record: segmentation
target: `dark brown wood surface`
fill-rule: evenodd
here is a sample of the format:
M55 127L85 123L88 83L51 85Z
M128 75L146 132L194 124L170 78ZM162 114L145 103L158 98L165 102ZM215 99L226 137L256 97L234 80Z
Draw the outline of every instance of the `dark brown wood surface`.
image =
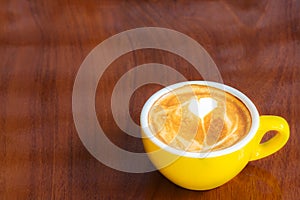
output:
M1 0L0 7L0 199L186 199L280 199L295 200L300 198L300 109L299 105L300 87L300 1L295 0L253 1L198 1L194 0L186 1L92 1L73 1ZM113 35L129 29L147 26L165 27L182 32L199 42L209 53L216 63L225 83L239 89L252 99L261 114L271 114L283 116L290 123L291 135L286 146L275 154L264 159L252 162L237 176L226 184L213 190L202 192L190 191L179 187L168 181L157 171L146 173L126 173L107 167L92 156L83 145L77 134L72 115L72 90L76 75L83 60L96 45ZM136 152L143 152L142 141L124 134L114 122L110 109L110 100L114 86L123 74L138 65L151 62L166 64L176 69L189 80L203 79L186 61L173 54L158 50L148 49L129 53L119 58L109 66L99 81L96 99L96 109L98 118L108 137L117 145L124 149ZM133 120L138 123L141 109L147 98L162 86L151 84L139 88L132 96L129 107Z

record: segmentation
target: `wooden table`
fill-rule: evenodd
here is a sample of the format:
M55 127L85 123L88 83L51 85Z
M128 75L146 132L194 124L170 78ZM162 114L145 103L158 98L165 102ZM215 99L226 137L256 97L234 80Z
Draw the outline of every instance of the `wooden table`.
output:
M0 143L0 199L198 199L300 199L300 131L299 127L300 115L299 99L300 91L300 1L244 1L236 4L231 1L107 1L65 1L48 1L2 0L0 6ZM274 114L286 118L290 125L291 134L288 142L284 148L275 154L264 159L252 162L237 176L225 185L210 191L200 192L183 189L170 182L157 171L145 173L126 173L106 166L91 155L80 140L73 120L72 109L72 92L76 75L84 59L97 44L118 33L134 28L155 26L176 30L194 39L206 49L214 60L225 83L239 89L252 99L261 114ZM138 65L153 62L165 64L177 70L188 80L198 80L203 78L187 61L173 54L161 50L145 49L128 53L118 58L104 72L97 87L95 107L99 121L106 135L113 143L126 150L143 153L142 139L132 137L123 132L114 121L110 107L110 101L114 87L123 74ZM129 110L134 121L138 123L141 109L147 98L162 87L156 84L148 84L137 89L130 99ZM173 79L165 75L170 84ZM156 76L158 72L154 72L148 76Z

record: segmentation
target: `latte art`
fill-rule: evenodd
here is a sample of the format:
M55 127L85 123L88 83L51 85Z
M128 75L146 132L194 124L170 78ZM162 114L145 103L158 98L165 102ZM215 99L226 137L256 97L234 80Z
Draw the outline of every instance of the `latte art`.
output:
M156 101L151 108L149 113L148 120L150 128L156 137L168 145L175 148L191 152L203 152L220 150L231 146L235 144L239 141L249 132L251 124L251 117L249 112L245 105L240 100L228 93L216 88L199 85L187 85L169 92Z

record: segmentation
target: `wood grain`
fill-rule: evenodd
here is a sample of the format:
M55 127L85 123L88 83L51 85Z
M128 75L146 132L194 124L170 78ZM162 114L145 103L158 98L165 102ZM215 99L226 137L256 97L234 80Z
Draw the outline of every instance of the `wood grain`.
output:
M0 7L0 190L0 199L265 199L300 199L300 141L299 132L300 110L299 106L300 86L300 1L295 0L285 1L231 1L182 1L145 1L107 1L76 1L1 0ZM158 172L136 174L121 172L110 168L97 161L85 148L79 138L73 121L72 110L72 89L77 72L84 59L96 45L113 35L126 30L146 26L164 27L179 31L193 38L207 50L217 65L225 83L239 89L252 99L261 114L271 114L283 116L289 122L291 130L290 140L284 148L275 154L259 161L252 162L236 177L228 183L214 190L198 192L183 189L171 183ZM141 50L126 54L112 63L101 78L97 89L96 104L97 116L107 135L114 143L124 149L136 152L144 152L141 141L127 135L118 128L109 109L113 87L124 73L138 65L150 62L156 62L168 65L177 70L189 80L194 80L203 78L185 60L167 52L151 50ZM141 87L132 96L129 107L133 120L138 123L141 107L148 97L162 86L152 84ZM165 77L172 82L172 77ZM156 76L155 72L148 76Z

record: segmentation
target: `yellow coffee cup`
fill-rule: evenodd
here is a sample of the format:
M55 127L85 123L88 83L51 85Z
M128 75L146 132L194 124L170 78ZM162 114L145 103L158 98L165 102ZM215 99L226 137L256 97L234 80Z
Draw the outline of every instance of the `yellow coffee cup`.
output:
M175 84L162 89L151 96L145 104L142 110L140 119L141 123L141 129L144 147L151 161L158 170L167 178L174 183L184 188L195 190L207 190L215 188L224 184L236 176L247 164L250 161L256 160L270 155L282 148L286 143L289 137L289 126L284 118L276 116L260 116L255 106L250 99L238 90L226 85L220 83L205 81L188 81ZM202 153L188 152L176 149L167 145L154 136L149 127L148 120L148 115L152 105L163 95L175 89L190 84L204 85L215 88L220 89L233 95L243 102L250 112L252 121L251 127L249 133L240 141L232 146L221 150ZM275 131L278 133L267 141L261 144L262 137L269 131Z

